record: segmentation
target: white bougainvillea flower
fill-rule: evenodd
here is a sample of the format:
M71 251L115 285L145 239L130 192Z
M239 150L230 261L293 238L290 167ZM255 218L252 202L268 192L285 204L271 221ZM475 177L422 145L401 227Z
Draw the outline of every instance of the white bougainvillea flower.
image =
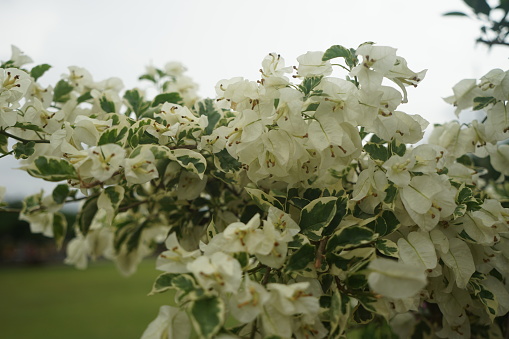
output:
M309 290L309 282L302 282L291 284L281 284L271 283L266 286L270 293L270 300L266 303L262 317L262 324L264 329L268 334L277 335L284 337L291 337L292 330L292 323L293 315L301 315L305 323L313 324L315 320L315 316L320 308L317 296L313 296Z
M242 78L235 78L228 81L221 81L216 87L216 93L223 99L230 103L232 109L240 111L253 108L253 103L260 99L260 91L263 91L263 88L260 88L257 82L246 80Z
M290 242L295 235L299 233L300 229L299 225L294 221L290 215L272 206L268 210L267 222L264 221L264 225L269 222L273 225L275 230L279 231L281 236L279 239L286 242Z
M458 116L461 111L468 108L472 107L474 98L477 97L483 96L485 93L478 87L475 79L464 79L459 82L453 86L453 96L448 97L443 99L448 103L456 107L455 114Z
M468 283L472 274L476 271L473 255L468 245L463 240L456 238L449 238L449 251L441 255L442 260L452 271L457 285L460 289L464 289Z
M453 121L434 127L428 141L431 144L438 145L446 149L449 155L455 159L466 153L473 153L475 150L475 146L478 140L478 136L475 129L471 127L462 128L459 122Z
M141 339L160 339L183 338L189 338L192 331L191 323L187 314L185 311L178 307L164 305L160 307L158 315L148 326L143 333Z
M38 98L34 98L30 105L26 109L23 119L27 122L40 127L47 132L51 134L55 132L60 129L65 116L64 112L61 110L55 111L51 111L47 110Z
M394 111L390 116L379 115L370 129L373 132L381 138L385 140L397 140L401 143L415 143L421 140L424 134L424 131L429 124L429 122L424 119L419 115L410 115L400 111Z
M93 78L89 71L84 68L79 67L75 66L68 66L69 74L63 74L62 77L68 80L70 84L76 88L79 92L83 91L87 89L93 88L94 84Z
M426 275L422 267L386 259L378 258L371 262L368 267L371 272L368 276L368 281L369 285L374 292L393 299L402 299L412 297L427 285Z
M159 175L156 166L156 162L155 157L149 147L140 147L139 149L134 151L130 156L131 157L125 159L124 168L125 166L125 175L126 179L129 184L142 184L147 182L158 177Z
M363 60L350 72L350 75L358 77L360 84L365 87L371 90L379 88L382 82L383 76L387 74L393 67L396 61L396 49L391 47L381 46L375 46L368 43L362 45L357 49L356 54L362 56Z
M42 192L26 197L23 202L23 207L19 217L20 220L24 220L28 222L32 233L41 233L45 236L50 237L54 237L54 231L53 226L55 217L54 213L59 211L62 207L64 203L56 203L52 195L43 196L43 192Z
M293 318L292 327L292 331L296 339L319 339L323 338L327 336L329 332L325 327L322 322L318 319L312 322L306 321L302 318Z
M285 77L285 74L292 72L292 67L285 67L285 60L279 54L275 53L270 53L262 60L262 69L260 70L264 79L272 77Z
M287 255L288 247L288 242L284 240L286 238L280 231L276 229L274 224L269 221L264 221L263 234L264 232L264 240L257 249L256 254L257 259L263 264L273 268L280 268L284 263L286 259Z
M119 171L125 160L125 151L121 146L114 144L107 144L91 148L87 152L87 156L75 165L79 174L83 178L91 178L103 182L109 179L118 171Z
M332 72L332 66L330 61L323 61L322 58L325 52L315 51L310 51L305 54L298 57L297 60L299 63L297 70L297 77L301 77L326 76L330 75Z
M236 222L229 225L226 228L222 233L224 241L224 250L230 252L246 252L250 254L254 254L266 239L265 238L262 229L260 229L260 214L256 214L245 224L241 222Z
M478 85L481 90L486 91L492 90L494 88L499 85L504 80L506 73L501 69L496 68L498 69L493 69L491 70L486 74L480 78L480 81ZM499 98L502 100L507 99L507 97L505 98Z
M490 162L494 169L506 176L509 176L509 145L504 144L498 145L494 145L488 144L486 149L487 149L490 156Z
M112 119L105 121L101 120L92 118L82 115L78 115L74 122L74 129L73 138L77 144L84 143L89 146L96 146L99 140L101 133L112 126Z
M200 256L193 261L187 264L187 269L194 274L195 277L201 287L208 291L213 290L224 292L236 293L241 284L242 276L242 272L240 264L236 259L222 252L216 252L209 256Z
M419 267L423 270L432 270L437 266L438 260L436 253L435 247L429 236L427 234L420 232L410 232L406 238L400 238L397 243L399 251L399 256L401 261L406 264Z
M424 231L431 231L438 223L440 219L450 216L454 211L456 207L455 199L456 191L450 184L445 176L431 175L414 176L409 185L401 189L400 194L403 205L413 221Z
M197 174L184 170L182 170L180 174L177 190L177 196L178 200L192 200L197 198L203 191L206 185L208 178L205 174L202 178Z
M310 282L300 282L298 283L290 284L268 283L267 288L271 293L270 303L281 313L287 315L303 314L304 315L315 315L319 308L318 298L310 294L308 290L310 286Z
M20 67L26 64L32 63L33 62L32 58L24 54L23 50L22 52L17 46L11 45L11 56L9 60L12 61L12 66L16 67Z
M187 68L180 62L176 62L172 61L174 62L169 62L164 65L164 70L166 74L175 77L183 75L187 70Z
M506 103L502 102L498 102L487 110L487 118L484 123L485 129L485 134L490 136L490 141L494 143L505 140L509 138L509 108Z
M23 71L19 69L15 68L8 68L6 69L0 69L0 107L3 106L1 102L5 102L11 104L16 102L20 100L26 93L32 82L30 75Z
M355 185L352 194L352 200L357 202L362 210L368 213L373 213L376 206L384 200L387 195L385 191L388 186L387 174L380 170L375 170L374 166L371 166L361 172Z
M381 166L386 170L386 175L388 179L398 186L403 187L409 184L411 179L410 170L415 162L415 158L411 157L406 154L402 157L398 155L394 154Z
M171 233L168 237L165 242L166 247L168 250L161 253L158 257L156 261L156 268L159 270L171 273L185 273L189 272L187 265L197 259L201 254L200 250L195 250L190 252L181 247L178 241L175 233Z
M415 161L412 168L411 166L411 171L415 172L426 173L433 173L440 172L444 168L446 157L446 150L440 146L434 145L424 144L416 147L412 150L410 155Z
M246 275L242 285L237 293L233 294L229 302L232 311L231 313L235 319L243 323L248 323L254 320L262 313L264 306L270 299L270 295L263 285L249 279Z
M67 264L75 265L74 266L79 269L86 269L88 265L88 258L91 252L89 244L86 238L82 235L78 233L78 236L69 241L66 251L66 257L64 261Z

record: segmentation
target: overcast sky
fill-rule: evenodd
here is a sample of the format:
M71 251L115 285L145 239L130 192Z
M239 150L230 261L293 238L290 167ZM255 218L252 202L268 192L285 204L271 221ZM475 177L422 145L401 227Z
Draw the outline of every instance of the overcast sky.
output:
M189 69L188 73L200 86L201 96L213 96L215 83L221 79L239 76L254 80L258 80L261 61L269 52L280 53L286 60L287 65L296 65L296 57L308 51L325 50L332 45L339 44L354 48L367 40L397 48L398 54L407 59L409 67L415 71L429 69L426 78L418 88L409 90L409 103L400 107L404 112L421 115L433 124L455 119L452 108L443 102L442 98L451 95L453 85L463 78L478 78L493 68L509 69L508 47L495 47L490 51L484 46L474 44L480 30L476 22L463 18L441 16L446 12L456 10L469 11L461 0L429 0L425 1L403 0L307 0L259 0L253 1L231 0L169 0L165 1L97 0L78 1L64 0L0 0L0 30L3 36L0 45L0 60L7 60L10 56L11 44L16 45L34 59L34 64L48 63L54 67L40 80L44 84L55 83L68 66L79 66L88 69L97 81L113 76L120 77L128 89L138 85L137 78L148 64L162 67L167 61L180 61ZM40 188L40 181L29 177L26 173L11 169L17 166L16 161L0 159L0 186L6 186L9 198L37 192Z

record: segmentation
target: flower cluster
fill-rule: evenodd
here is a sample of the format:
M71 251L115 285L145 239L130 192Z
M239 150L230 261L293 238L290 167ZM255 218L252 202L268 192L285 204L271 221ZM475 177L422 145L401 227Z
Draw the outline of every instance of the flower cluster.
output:
M74 227L75 238L68 242L66 262L84 269L90 260L101 256L113 260L124 274L133 274L138 263L164 242L166 249L157 257L156 266L162 273L154 283L151 295L172 291L172 297L144 332L142 338L188 338L195 334L202 338L311 338L344 337L371 323L376 325L375 335L392 332L406 338L423 331L442 338L495 337L502 331L495 319L509 312L509 293L505 284L509 273L509 209L499 188L509 173L509 147L501 142L509 138L507 106L509 99L508 72L493 70L479 80L461 80L446 101L456 106L456 113L472 108L486 113L486 119L461 126L457 121L434 127L429 143L411 146L421 140L429 123L418 114L407 114L399 107L408 101L408 87L417 87L427 71L413 72L395 48L366 43L353 50L336 44L324 52L308 52L297 59L298 65L289 68L281 56L272 52L263 60L259 81L236 78L218 81L215 99L199 99L194 85L181 64L169 62L163 70L151 66L140 79L151 82L158 93L152 97L138 88L122 92L122 82L115 78L97 82L87 70L72 66L56 85L44 88L36 82L51 66L38 64L29 71L22 67L31 60L14 47L11 59L0 66L0 150L23 161L22 169L34 177L59 183L49 196L42 192L25 198L20 218L30 222L32 231L53 237L62 247L68 226L60 210L66 203L82 202ZM488 179L478 166L477 157L488 157L499 181Z

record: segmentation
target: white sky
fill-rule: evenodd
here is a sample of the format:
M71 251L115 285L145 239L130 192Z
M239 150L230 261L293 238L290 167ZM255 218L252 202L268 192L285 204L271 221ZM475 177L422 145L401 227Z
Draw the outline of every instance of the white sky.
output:
M255 0L169 0L163 1L143 0L89 0L85 1L59 0L0 0L0 31L3 37L0 44L0 60L8 60L12 43L34 59L34 64L48 63L54 67L41 79L43 84L55 83L68 67L74 65L87 68L97 81L113 76L120 77L128 88L138 86L137 78L149 63L162 67L167 61L181 61L189 70L188 74L199 84L201 96L213 96L215 83L222 79L240 76L257 81L262 58L270 52L280 53L289 65L296 65L296 57L308 51L325 50L332 45L339 44L354 48L367 40L397 48L398 54L407 59L410 68L415 71L429 69L426 78L417 89L409 89L409 103L399 108L410 114L420 114L433 124L455 119L452 109L441 99L452 94L452 86L463 78L478 78L493 68L509 69L508 48L495 46L490 52L485 46L474 44L479 32L477 23L466 18L442 17L443 13L455 10L469 11L461 0L347 0ZM0 160L0 186L7 186L7 198L38 192L42 183L23 172L12 170L18 163L4 158ZM54 183L43 187L52 188Z

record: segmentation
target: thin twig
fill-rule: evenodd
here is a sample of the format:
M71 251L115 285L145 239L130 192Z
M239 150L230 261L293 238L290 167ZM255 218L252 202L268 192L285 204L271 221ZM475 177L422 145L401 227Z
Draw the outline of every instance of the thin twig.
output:
M7 132L4 130L0 130L0 134L2 134L8 137L12 138L21 142L24 144L26 144L30 142L39 143L50 143L50 141L48 140L43 139L39 140L29 140L19 137Z

